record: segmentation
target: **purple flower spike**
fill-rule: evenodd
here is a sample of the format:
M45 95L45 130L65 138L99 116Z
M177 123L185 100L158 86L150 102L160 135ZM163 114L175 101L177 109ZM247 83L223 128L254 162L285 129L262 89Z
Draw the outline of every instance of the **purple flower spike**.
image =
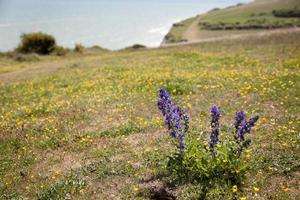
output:
M212 150L214 146L219 140L219 134L220 130L219 125L219 121L221 114L219 110L216 106L213 106L211 109L211 117L212 117L211 121L211 125L210 140L208 143L211 149L212 147Z
M181 150L184 150L185 146L184 136L182 136L181 138L180 136L179 142L180 140L180 145L179 146Z
M165 118L165 124L169 131L171 137L178 138L179 142L179 147L182 151L185 147L184 142L184 138L189 128L189 116L184 112L182 108L175 104L170 97L168 92L164 89L160 89L159 92L159 99L157 103L157 105L162 114Z
M237 130L238 129L243 121L246 119L246 116L244 112L242 111L240 112L236 112L235 116L234 120L235 118L234 125Z
M212 119L211 123L215 123L218 122L219 119L221 114L217 107L215 106L214 105L211 109L211 113Z
M237 112L235 115L234 121L234 125L236 130L236 136L235 136L238 141L245 141L245 134L247 133L251 133L251 131L255 124L259 118L258 116L255 117L250 119L248 123L246 120L246 116L244 112L242 110L241 112Z

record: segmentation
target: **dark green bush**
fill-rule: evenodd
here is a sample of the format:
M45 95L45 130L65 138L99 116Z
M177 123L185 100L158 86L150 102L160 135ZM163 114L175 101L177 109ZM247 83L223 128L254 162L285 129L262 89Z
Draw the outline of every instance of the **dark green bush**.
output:
M288 27L292 27L297 25L298 24L288 23L280 23L278 22L268 23L265 18L263 18L259 20L255 19L256 20L249 20L245 22L247 23L241 24L238 22L232 24L230 23L224 24L226 23L221 23L211 24L204 22L199 23L199 25L202 29L215 31L216 30L246 30L265 29L271 29Z
M49 54L53 51L55 46L56 46L56 42L54 37L50 35L39 32L35 33L33 33L23 34L21 37L21 42L19 46L16 50L21 53L35 53L45 55Z
M75 44L75 46L74 51L78 53L83 53L85 48L82 44Z
M144 49L147 47L141 44L135 44L126 48L127 49L137 50L140 49Z
M175 23L174 22L173 27L180 27L185 25L182 23Z
M165 36L164 40L170 43L176 42L176 39L173 34L169 33Z
M165 36L164 41L166 43L174 43L185 42L189 41L187 39L183 39L180 37L175 37L173 34L169 33Z
M126 47L123 49L120 50L124 50L127 51L125 50L133 51L147 49L147 47L141 44L134 44L131 46Z
M212 12L219 11L221 9L219 8L214 8L211 10L207 12Z
M296 7L293 9L287 9L277 10L273 10L273 12L272 12L275 17L300 17L300 9Z
M134 49L143 49L147 47L144 45L139 44L135 44L131 47Z

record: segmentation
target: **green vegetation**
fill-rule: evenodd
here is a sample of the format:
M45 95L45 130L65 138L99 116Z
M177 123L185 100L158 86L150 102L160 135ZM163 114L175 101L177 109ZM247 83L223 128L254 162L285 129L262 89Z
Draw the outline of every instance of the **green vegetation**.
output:
M247 171L251 169L248 164L247 153L243 153L251 145L251 139L246 139L246 135L250 134L252 130L259 118L259 116L252 118L247 121L244 111L236 113L234 119L234 129L226 129L225 132L220 134L220 122L221 112L216 106L212 106L211 111L210 130L209 135L190 130L190 119L187 113L178 105L171 98L167 90L160 88L159 93L158 108L161 112L165 120L165 123L170 135L173 139L176 151L170 154L168 158L167 170L174 181L178 184L190 183L201 188L197 199L204 199L209 192L215 188L224 187L234 188L233 193L236 193L244 180Z
M67 55L67 54L70 50L65 48L61 46L58 46L56 45L53 50L52 54L59 56L63 56Z
M295 17L300 17L300 8L296 7L292 9L287 9L275 10L273 11L273 15L276 17L290 17L288 18Z
M234 7L230 7L226 9L218 10L220 11L211 12L203 16L199 22L199 24L202 29L215 30L221 30L244 29L262 29L279 28L295 26L300 26L300 21L293 16L282 18L278 18L277 15L273 15L273 11L279 9L287 9L289 10L294 9L295 6L300 6L300 2L296 0L285 0L269 1L259 0L252 3L246 5L242 5Z
M82 187L83 189L85 185L85 181L83 181L83 180L71 177L71 178L68 179L62 182L58 182L53 185L50 187L45 191L39 195L38 199L41 200L60 199L70 198L73 193L79 192Z
M136 50L144 49L148 48L144 45L140 44L134 44L134 45L124 48L124 50Z
M207 13L200 16L200 17L188 19L187 25L179 27L173 26L165 39L165 43L173 43L192 40L196 38L190 38L184 34L191 32L190 25L197 22L198 26L194 28L193 32L200 32L195 35L200 39L211 38L209 35L217 35L217 33L222 36L226 35L241 34L247 31L257 30L256 31L264 30L281 28L300 27L299 11L300 3L298 0L276 0L272 1L262 0L257 0L248 4L240 4L223 9L214 9ZM240 31L244 29L244 32Z
M50 54L54 49L56 45L56 42L54 37L50 35L42 33L38 32L40 33L33 33L23 34L21 37L21 42L18 48L17 49L18 52L23 53L35 53L45 55Z
M249 117L258 114L260 118L251 135L247 135L253 142L245 153L249 169L239 187L219 185L207 192L206 199L267 199L286 200L299 199L300 137L299 111L300 67L300 33L286 33L286 34L226 41L204 43L192 45L158 49L145 49L140 51L92 52L85 51L81 54L68 54L64 56L42 56L37 60L19 62L5 55L0 57L0 199L147 199L164 197L182 199L196 199L201 191L202 185L187 182L179 183L175 181L166 169L169 157L176 150L164 126L164 122L156 106L158 88L165 87L170 91L173 99L187 111L191 119L191 132L208 136L209 132L209 106L218 105L222 114L221 121L223 134L233 128L233 117L237 110L246 110Z
M31 61L35 61L41 59L41 55L64 56L72 55L74 52L78 54L78 53L82 54L84 53L88 54L103 53L110 51L96 45L91 47L84 47L82 44L76 43L74 49L67 48L57 45L54 37L50 35L38 32L39 33L30 33L21 35L21 41L18 47L14 51L2 53L0 51L0 56L3 58L13 58L13 60L20 62ZM145 46L134 46L135 49L142 48ZM2 67L0 71L10 70Z
M85 47L81 44L75 44L75 46L74 51L78 53L83 53L85 49Z
M193 17L188 19L187 19L181 22L173 24L172 28L171 29L167 35L166 35L164 39L164 43L184 42L187 40L183 38L182 35L191 24L193 21L197 19L197 17Z

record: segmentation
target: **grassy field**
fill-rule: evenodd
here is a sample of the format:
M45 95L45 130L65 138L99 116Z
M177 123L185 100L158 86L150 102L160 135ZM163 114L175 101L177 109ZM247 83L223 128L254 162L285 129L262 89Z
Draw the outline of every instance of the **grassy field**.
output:
M199 22L203 24L205 23L213 25L222 23L225 24L237 24L241 25L245 24L258 23L262 23L267 25L284 24L296 25L300 23L298 18L287 18L275 17L272 13L273 10L289 9L293 9L300 6L300 2L296 0L274 0L270 1L264 0L258 0L252 3L238 6L230 7L229 8L211 12L203 16Z
M269 29L270 27L277 28L282 28L300 26L299 18L295 17L276 17L271 13L275 10L286 10L300 9L300 2L297 0L257 0L248 4L240 4L223 9L216 9L200 16L189 19L187 24L186 21L181 22L186 26L173 26L168 34L165 42L168 43L187 41L198 39L212 38L216 36L223 36L237 34L242 34L252 32L258 32L265 29ZM196 37L190 38L186 32L191 31L198 32L194 34ZM195 19L197 21L197 25L191 29L190 26Z
M218 105L222 113L222 123L227 127L232 126L234 112L244 110L251 116L257 113L260 117L259 124L251 135L253 143L247 154L251 168L237 194L236 199L300 199L300 116L300 35L295 33L278 36L250 38L243 40L214 42L170 48L68 55L64 57L49 56L27 61L17 61L4 55L0 59L0 199L156 199L164 197L168 199L195 199L197 191L192 183L177 185L170 185L164 173L167 157L173 150L169 136L164 126L162 118L156 106L157 92L160 87L167 88L175 101L187 109L192 121L191 128L209 133L209 110L212 105ZM206 199L233 199L232 188L222 187L210 189Z

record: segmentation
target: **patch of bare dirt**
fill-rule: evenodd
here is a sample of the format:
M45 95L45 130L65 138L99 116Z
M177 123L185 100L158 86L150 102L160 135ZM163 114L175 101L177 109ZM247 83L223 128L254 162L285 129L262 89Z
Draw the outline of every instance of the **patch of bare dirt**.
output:
M40 76L40 75L52 73L62 68L63 68L63 66L59 64L42 64L44 65L39 65L32 68L29 68L11 72L0 74L0 82L5 83L9 83L9 82L26 80L31 78L34 77Z
M160 200L172 200L176 199L174 194L172 190L169 188L162 182L156 180L156 181L151 182L147 184L147 186L149 190L151 195L151 199Z
M122 190L129 185L134 185L132 179L127 177L126 178L122 177L114 177L109 179L101 180L94 180L92 183L88 188L86 192L90 198L91 199L113 199L117 200L122 199Z
M194 41L198 39L199 39L199 34L200 30L198 25L200 17L201 16L197 17L193 22L182 35L183 39L187 39L188 41L189 42Z
M58 177L66 174L72 170L78 169L85 165L87 165L90 161L84 159L84 157L83 153L69 152L54 151L48 153L43 157L41 162L37 164L36 168L35 168L34 172L38 172L41 176L47 178L54 177Z
M285 193L293 199L299 198L300 196L299 179L300 181L300 172L296 172L289 176L277 176L270 179L269 180L267 186L268 184L268 187L263 189L264 193L271 197L281 191L281 193Z

